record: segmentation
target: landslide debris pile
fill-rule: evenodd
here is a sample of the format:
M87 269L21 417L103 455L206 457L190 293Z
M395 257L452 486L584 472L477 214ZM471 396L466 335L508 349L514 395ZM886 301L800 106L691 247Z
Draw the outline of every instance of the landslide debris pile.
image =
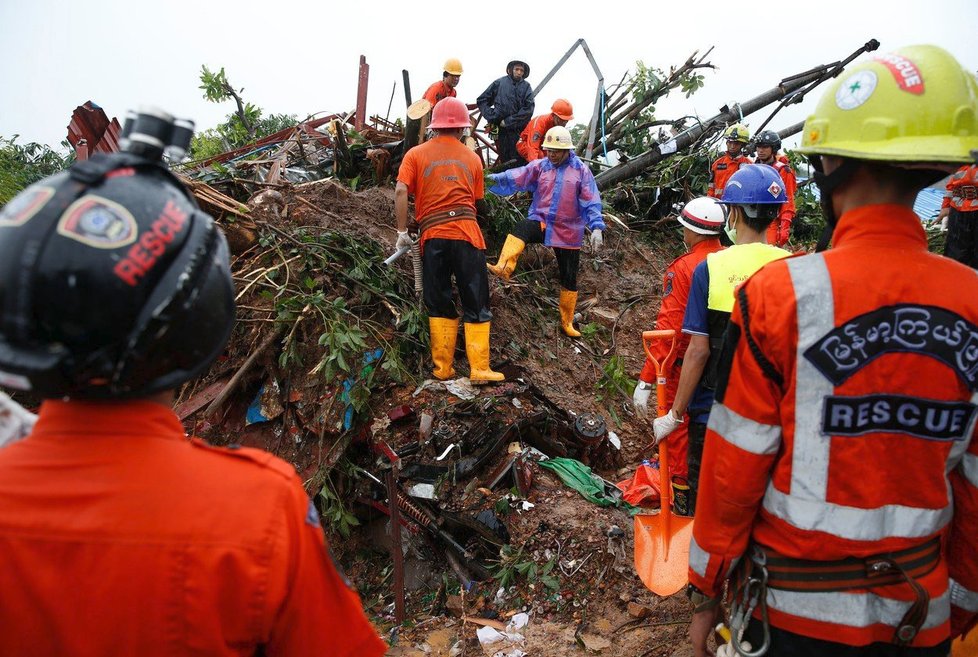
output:
M379 622L392 621L395 584L389 538L387 473L392 460L399 457L396 498L402 527L407 614L416 621L434 617L450 625L457 616L499 617L526 608L540 636L557 633L572 648L583 635L597 637L638 613L669 620L684 613L682 601L659 601L642 587L632 569L632 522L609 482L627 478L646 452L644 427L632 417L629 400L634 379L642 364L640 333L653 322L663 269L677 245L649 246L621 227L612 228L602 253L582 255L578 324L585 337L573 341L558 330L556 261L548 248L529 246L510 284L492 282L492 363L508 375L503 384L478 388L468 385L463 336L455 356L459 379L443 383L430 380L426 317L415 290L409 256L387 267L381 263L393 250L393 190L379 187L356 192L331 179L263 191L240 206L198 185L198 199L220 220L232 246L239 319L227 351L206 376L182 390L177 409L188 428L216 444L240 444L268 449L295 465L327 524L335 550ZM539 462L572 458L593 470L605 507L589 501ZM486 229L493 257L519 209L494 202L497 212ZM647 641L654 626L621 634L628 641ZM458 639L474 641L474 626L467 626Z

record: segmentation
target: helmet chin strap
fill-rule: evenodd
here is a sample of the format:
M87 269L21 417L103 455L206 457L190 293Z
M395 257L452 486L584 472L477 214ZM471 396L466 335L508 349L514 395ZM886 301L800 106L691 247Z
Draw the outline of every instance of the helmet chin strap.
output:
M820 156L814 155L809 159L815 171L813 179L820 192L820 204L826 220L826 224L816 246L816 252L825 251L828 247L838 219L833 206L831 196L832 192L849 180L859 165L856 160L846 158L842 160L842 164L829 174L824 174Z

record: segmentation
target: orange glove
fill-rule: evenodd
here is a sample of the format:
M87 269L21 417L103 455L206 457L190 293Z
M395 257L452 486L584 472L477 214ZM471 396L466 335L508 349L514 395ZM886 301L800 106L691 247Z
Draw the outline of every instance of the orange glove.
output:
M782 247L789 241L792 218L784 218L780 220L777 235L777 246Z

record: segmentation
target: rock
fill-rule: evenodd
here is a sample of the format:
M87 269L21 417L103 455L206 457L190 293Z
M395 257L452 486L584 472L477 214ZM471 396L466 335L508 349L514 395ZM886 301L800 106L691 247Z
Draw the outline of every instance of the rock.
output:
M446 601L446 608L452 615L460 617L464 616L464 603L461 597L457 595L448 595Z
M652 613L652 609L645 605L634 602L628 602L627 609L628 614L634 618L639 619L645 618Z

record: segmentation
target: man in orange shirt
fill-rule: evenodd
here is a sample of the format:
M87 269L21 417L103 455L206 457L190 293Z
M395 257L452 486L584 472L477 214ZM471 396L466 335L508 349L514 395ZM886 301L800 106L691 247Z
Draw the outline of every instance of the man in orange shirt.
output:
M689 563L690 598L696 606L690 629L695 657L711 654L705 644L721 614L720 601L727 577L732 600L731 631L772 655L812 656L947 657L951 640L978 620L978 345L978 279L972 269L928 251L926 235L912 207L919 191L970 160L978 146L978 81L945 50L922 44L875 56L839 74L806 121L800 151L810 156L832 240L832 250L771 262L739 287L723 349L719 383L709 420Z
M656 330L674 330L676 334L675 358L667 364L664 408L671 408L676 395L685 352L691 337L681 331L694 270L708 255L723 249L718 237L725 223L725 211L718 201L709 197L701 197L686 203L677 219L682 227L683 241L689 250L669 264L663 277L662 298L655 326ZM680 515L688 516L692 514L689 496L687 454L688 450L688 424L684 421L669 437L671 468L670 472L675 512ZM633 405L638 416L643 419L648 417L648 401L656 380L656 370L653 361L647 358L633 394ZM656 341L651 348L653 355L662 364L670 349L664 341Z
M158 111L140 114L125 135L131 151L94 157L25 190L0 212L0 298L5 308L0 325L0 383L45 399L32 433L0 451L0 656L189 655L308 655L381 656L387 649L363 614L358 596L332 562L315 508L291 465L257 449L217 449L187 436L172 408L174 388L202 373L223 350L234 322L234 293L224 235L161 161L162 148L174 128L172 117Z
M548 157L542 147L545 134L554 126L565 126L574 118L572 105L566 99L557 99L552 105L550 113L534 117L523 130L516 145L517 152L528 162Z
M766 238L768 243L781 247L786 245L790 237L791 224L796 213L794 197L797 189L797 182L795 173L790 164L787 157L779 154L781 140L777 132L770 130L763 130L756 136L756 163L766 164L776 169L783 180L787 201L783 206L776 220L769 226Z
M749 132L746 126L739 124L734 124L727 128L724 133L726 144L726 153L713 162L711 166L711 174L707 192L707 197L722 198L726 182L739 168L743 164L751 163L750 159L741 153L749 140Z
M443 69L443 77L441 81L437 81L430 86L423 95L423 99L428 100L433 107L441 100L448 97L456 97L456 88L459 83L463 70L460 60L456 58L450 58L445 61Z
M483 166L480 158L460 142L463 131L470 127L469 115L464 103L454 98L446 98L434 107L430 128L436 132L436 137L407 152L400 166L395 193L395 213L398 235L396 247L411 246L413 242L407 232L409 195L415 196L415 216L420 228L420 237L423 254L423 299L429 314L431 349L435 377L443 381L455 375L453 364L459 321L452 293L452 279L454 275L463 310L466 351L470 367L470 380L474 383L502 381L505 375L490 370L489 334L491 318L484 238L477 222L477 205L484 202Z
M946 220L947 234L943 254L974 269L978 269L978 165L972 164L963 166L952 175L946 186L946 193L938 219Z

